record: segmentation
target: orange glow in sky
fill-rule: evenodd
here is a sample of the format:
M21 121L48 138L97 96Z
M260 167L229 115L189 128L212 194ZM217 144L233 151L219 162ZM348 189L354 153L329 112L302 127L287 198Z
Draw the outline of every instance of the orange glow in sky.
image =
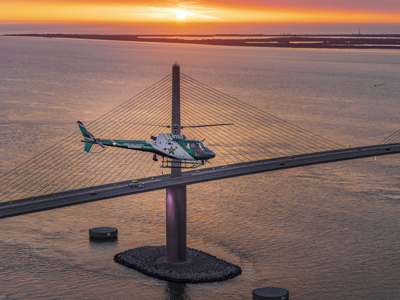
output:
M311 23L315 22L352 23L358 22L377 23L400 23L400 12L394 2L390 0L381 0L380 6L366 6L365 1L357 0L348 0L345 5L328 6L320 5L315 5L316 1L308 0L299 1L289 0L278 1L274 0L269 1L255 0L241 1L237 0L229 1L222 0L212 1L136 1L118 0L114 1L100 0L65 0L61 1L53 0L43 0L39 1L31 0L0 0L0 23L19 22L121 22L144 23L169 22L214 23L245 23L302 22ZM393 9L384 3L385 1L394 5Z

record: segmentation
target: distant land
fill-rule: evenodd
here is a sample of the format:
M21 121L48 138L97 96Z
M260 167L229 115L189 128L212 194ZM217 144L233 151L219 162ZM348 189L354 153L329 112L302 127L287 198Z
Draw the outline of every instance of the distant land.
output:
M114 35L92 34L6 34L3 36L18 36L31 37L54 38L88 39L103 40L124 41L145 42L170 43L196 44L217 45L224 46L269 47L300 48L323 48L346 49L400 49L400 34L361 34L345 35L341 34L309 35L271 35L255 34L251 35L229 34L203 35Z

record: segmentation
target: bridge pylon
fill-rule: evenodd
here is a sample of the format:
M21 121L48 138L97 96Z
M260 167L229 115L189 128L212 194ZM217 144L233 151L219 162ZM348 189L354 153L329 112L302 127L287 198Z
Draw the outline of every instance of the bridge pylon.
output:
M187 225L186 221L187 215L186 209L187 195L186 185L181 185L179 186L166 188L166 253L162 263L171 264L183 264L191 262L186 253L187 241ZM181 134L180 101L180 67L176 62L172 69L172 127L171 125L172 134ZM179 163L172 163L176 165L171 170L171 178L181 177L181 169Z

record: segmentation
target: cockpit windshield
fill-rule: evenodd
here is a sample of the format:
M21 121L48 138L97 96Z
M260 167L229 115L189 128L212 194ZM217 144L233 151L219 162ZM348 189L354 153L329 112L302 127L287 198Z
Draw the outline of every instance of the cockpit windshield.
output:
M192 141L191 146L193 150L199 150L197 149L204 150L202 144L197 142L193 142Z
M204 144L203 145L204 149L208 152L212 152L211 149Z

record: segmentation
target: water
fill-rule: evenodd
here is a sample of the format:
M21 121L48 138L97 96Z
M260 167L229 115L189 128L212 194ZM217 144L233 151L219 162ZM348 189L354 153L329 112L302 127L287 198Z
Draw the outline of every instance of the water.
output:
M165 244L165 192L160 191L31 214L0 220L2 232L0 239L0 299L250 299L252 289L267 286L276 286L288 289L292 299L394 299L400 296L400 214L399 155L312 166L188 186L188 246L207 252L242 267L244 273L234 279L219 283L176 285L150 278L113 262L114 254L134 247ZM0 37L0 175L7 172L76 130L76 120L81 118L90 122L171 72L171 66L176 60L181 66L181 72L211 86L313 132L345 145L357 146L378 143L399 128L398 118L400 85L373 86L377 84L399 81L399 64L397 51L268 49L47 39ZM95 243L88 240L88 229L96 226L113 226L119 229L119 240L114 243ZM205 114L208 109L198 106Z

